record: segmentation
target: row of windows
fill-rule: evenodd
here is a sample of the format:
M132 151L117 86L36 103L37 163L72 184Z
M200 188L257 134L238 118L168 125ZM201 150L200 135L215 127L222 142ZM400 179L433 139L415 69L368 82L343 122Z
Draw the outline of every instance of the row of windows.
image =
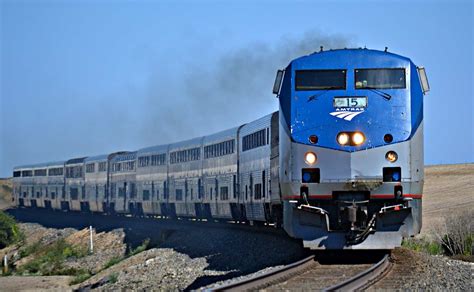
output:
M46 176L47 172L46 169L36 169L38 170L34 170L34 176Z
M190 149L178 151L170 153L170 163L172 164L186 162L198 160L200 159L200 148L192 148L194 149Z
M91 173L95 172L95 163L88 163L90 164L86 164L86 173Z
M235 140L229 140L227 141L226 141L210 145L204 147L204 157L205 159L210 158L222 156L234 153L235 144Z
M263 129L248 135L244 136L243 139L242 147L243 151L251 150L252 149L269 144L269 132L268 127L267 129Z
M40 187L36 189L36 193L34 187L31 187L31 191L32 197L40 198L44 195L45 198L49 198L50 195L52 199L56 199L56 195L61 194L62 199L65 199L65 195L63 187L45 187L44 190ZM79 196L79 188L74 187L69 188L70 195L72 200L77 200ZM28 193L28 190L22 192L21 186L16 192L26 198ZM83 200L86 199L86 191L84 185L81 189L81 197ZM99 185L95 185L95 195L97 199L99 195ZM103 186L104 195L107 187ZM133 190L131 194L136 194ZM134 184L131 185L134 186Z
M103 172L107 170L107 162L103 161L105 162L99 162L98 168L99 172Z
M62 176L65 170L61 167L56 167L58 168L42 169L34 170L34 172L30 170L26 171L13 171L13 177L19 177L24 176L22 177L41 176ZM73 167L66 167L66 177L71 178L82 177L82 166L75 166ZM86 172L91 173L95 172L95 163L91 163L86 165ZM101 172L106 171L107 167L106 162L99 162L99 171Z
M115 172L127 171L131 171L135 170L135 161L127 161L129 162L114 163L112 167L112 171Z
M137 191L135 183L130 183L128 188L126 183L122 184L117 188L117 184L113 183L111 185L111 198L114 199L117 192L119 198L125 198L128 189L128 193L131 199L137 198ZM250 193L250 196L257 200L264 198L266 190L265 180L252 186L252 178L250 182L250 188L247 184L245 187L245 199L248 200ZM213 190L219 190L215 195L220 197L221 201L229 200L229 190L228 186L223 186L218 188L217 183L215 188L210 187L210 199L213 199ZM82 200L86 199L86 189L84 185L80 189L76 187L69 187L70 198L73 200L78 200L80 192ZM144 201L150 200L150 195L155 196L155 188L152 182L152 190L143 190L142 197ZM56 187L51 193L51 199L55 199L57 194L61 191L61 196L64 200L65 197L63 188ZM175 192L177 201L183 201L183 189L176 189ZM198 184L198 199L202 198L203 189L200 182ZM42 188L40 187L36 189L36 197L39 198L43 196ZM97 199L99 195L99 186L95 184L95 195ZM234 177L234 191L233 198L236 199L236 190L235 175ZM34 198L35 195L35 188L31 186L31 193ZM163 199L167 199L166 190L166 183L164 186L165 191ZM49 194L48 187L45 187L46 195L47 199ZM190 189L191 200L193 200L193 188ZM20 186L16 192L21 193L22 189ZM159 191L157 188L156 194L159 199ZM104 195L106 191L106 186L103 186ZM27 197L27 192L23 192L23 196ZM265 172L263 172L261 177L265 177Z
M222 156L234 153L235 149L235 140L229 140L211 145L209 145L204 147L204 159ZM269 144L269 133L268 129L263 129L243 137L243 151L245 151L265 145ZM200 159L200 148L194 148L170 153L170 163L172 164L198 160ZM138 166L141 167L163 165L166 163L166 154L160 154L156 155L138 157ZM120 171L135 170L135 164L134 160L129 162L119 163L113 163L113 171L115 172ZM69 178L82 177L82 166L75 166L73 167L66 167L66 177ZM13 176L18 177L22 176L25 177L32 176L32 170L27 171L14 171ZM62 175L63 172L62 168L48 169L48 175ZM91 173L95 172L95 163L86 164L86 173ZM34 170L34 176L46 176L46 169ZM107 167L106 162L99 162L98 172L106 171Z
M150 166L164 165L166 161L166 154L156 154L158 155L145 156L139 157L138 160L138 167L146 167L152 165Z
M94 173L96 170L95 163L88 163L90 164L86 164L86 173ZM99 172L103 172L107 170L107 162L103 161L105 162L99 162L98 165L98 170Z
M52 176L56 176L63 175L63 168L61 167L59 168L52 168L47 170L45 169L34 170L34 176L47 176L45 175ZM21 177L21 176L25 177L29 177L33 176L33 172L30 170L26 171L14 171L13 173L13 177Z
M54 168L48 169L48 176L62 176L63 174L63 168L61 167L57 167L59 168Z
M229 200L229 193L227 185L222 187L220 187L220 200ZM176 189L175 191L176 197L176 201L183 201L183 190L181 189ZM193 191L192 187L190 191L191 199L192 201L193 199ZM210 189L210 198L212 201L212 193L213 189L211 187ZM145 201L145 195L143 197ZM199 199L202 196L198 196ZM145 194L145 190L144 193Z
M71 167L66 167L66 178L79 178L83 176L83 167L81 166L73 166Z
M31 170L25 170L24 172L23 170L21 176L24 177L31 177L33 175L33 171Z
M27 194L30 193L32 198L40 198L43 196L43 192L41 187L37 188L35 194L35 188L31 186L30 192L28 192L28 187L20 187L16 189L16 193L20 195L25 198L29 195ZM62 200L63 199L65 198L64 189L63 187L45 187L45 198L49 198L50 195L52 200L57 198L55 197L61 193Z

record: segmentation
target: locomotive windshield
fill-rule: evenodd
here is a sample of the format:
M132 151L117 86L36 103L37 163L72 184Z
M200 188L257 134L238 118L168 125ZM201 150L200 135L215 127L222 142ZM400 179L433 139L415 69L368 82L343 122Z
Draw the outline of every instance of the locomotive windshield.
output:
M356 89L400 89L406 87L405 74L405 69L355 69L355 85Z
M318 90L341 89L346 89L346 70L298 70L294 73L296 74L295 82L295 88L297 91L310 90Z

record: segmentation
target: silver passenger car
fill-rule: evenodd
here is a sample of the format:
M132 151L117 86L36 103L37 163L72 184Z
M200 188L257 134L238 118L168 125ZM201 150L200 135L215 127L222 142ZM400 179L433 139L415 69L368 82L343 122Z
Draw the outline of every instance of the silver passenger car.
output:
M44 204L45 208L60 209L62 205L60 204L61 198L65 194L64 183L64 167L65 161L60 161L58 162L54 162L48 163L47 168L47 186L45 191Z
M163 211L166 211L167 196L168 162L168 145L160 145L141 149L137 151L137 167L136 174L137 190L138 194L136 199L137 205L141 204L143 213L147 214L164 215Z
M107 173L108 165L108 155L100 155L86 158L84 162L85 164L85 187L87 204L85 207L86 210L94 212L103 212L106 200L107 187L108 177Z
M137 212L137 208L136 199L137 195L136 180L136 162L137 152L125 152L115 155L110 161L111 168L110 173L110 195L108 207L110 212L123 213L131 213L133 214Z
M209 217L221 219L231 219L242 220L242 211L239 205L238 188L238 153L237 149L238 133L240 127L236 127L203 138L202 177L198 182L198 198L201 204L197 208L203 217ZM201 184L204 188L199 192Z
M239 151L241 196L243 202L245 207L245 215L248 220L262 221L266 221L270 213L270 194L269 190L270 182L270 159L271 149L270 140L272 115L271 114L245 125L241 129L239 138L241 147Z
M69 159L65 164L65 196L61 198L60 206L62 210L66 210L85 211L87 204L85 189L84 172L84 163L85 157Z
M36 165L25 165L23 166L15 167L14 171L13 186L14 195L14 199L17 205L21 206L30 207L37 207L37 196L35 190L37 190L40 186L36 184L33 174L34 174L33 170ZM44 163L40 165L45 165Z
M169 147L169 167L168 171L169 189L169 198L167 195L167 215L173 216L196 217L196 212L195 204L201 201L198 195L199 180L202 175L202 144L203 138L200 137L189 140L172 144Z
M64 191L64 161L52 162L16 167L13 174L13 200L20 206L48 208L59 208L59 197Z

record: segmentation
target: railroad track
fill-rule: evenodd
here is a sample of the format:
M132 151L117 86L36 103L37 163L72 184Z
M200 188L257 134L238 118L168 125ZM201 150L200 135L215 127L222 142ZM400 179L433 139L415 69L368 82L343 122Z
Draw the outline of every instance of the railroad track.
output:
M381 260L374 264L346 265L323 265L318 263L313 255L291 264L260 274L214 287L209 290L214 291L234 291L263 290L267 291L280 290L312 290L335 291L349 291L365 289L374 284L384 276L391 266L388 253Z

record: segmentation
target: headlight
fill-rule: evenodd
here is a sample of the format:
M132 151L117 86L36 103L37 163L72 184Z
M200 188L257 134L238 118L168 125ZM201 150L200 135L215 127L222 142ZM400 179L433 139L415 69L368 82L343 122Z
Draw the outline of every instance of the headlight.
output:
M337 137L337 140L340 145L346 145L349 141L349 135L346 133L339 133Z
M355 132L352 136L352 142L356 145L361 145L363 142L364 144L365 138L363 134L359 132Z
M386 160L392 163L396 162L398 158L398 154L394 151L388 151L385 156Z
M311 152L307 152L305 155L305 161L308 165L312 165L317 162L317 157L315 153Z

